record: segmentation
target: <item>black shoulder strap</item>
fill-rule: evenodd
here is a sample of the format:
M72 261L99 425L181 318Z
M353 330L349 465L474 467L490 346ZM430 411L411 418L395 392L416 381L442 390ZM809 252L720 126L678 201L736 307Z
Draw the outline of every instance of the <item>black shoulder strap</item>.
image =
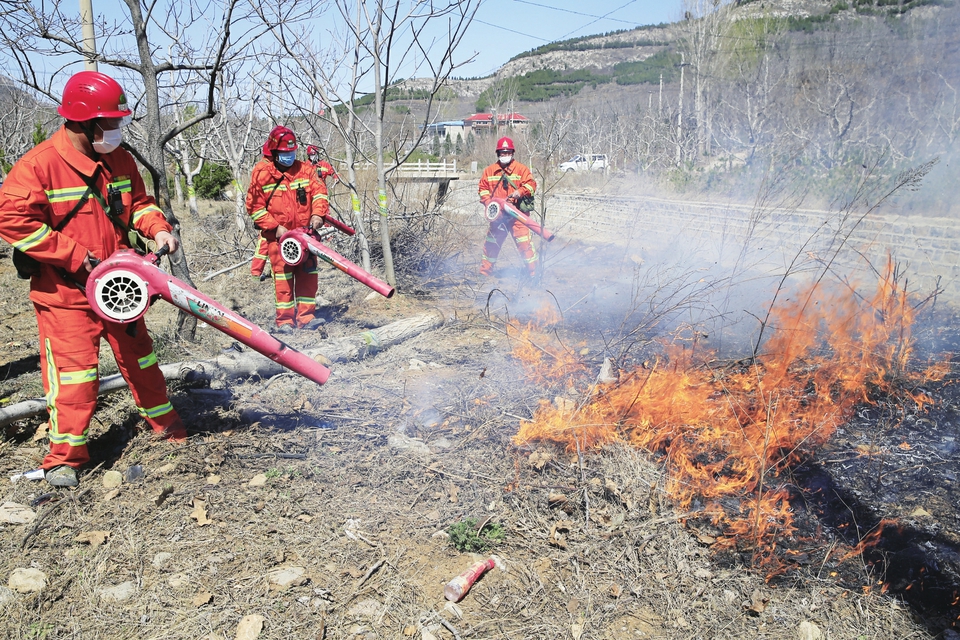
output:
M65 216L61 222L54 227L54 231L61 231L72 218L83 206L89 198L91 194L95 193L96 191L85 178L87 177L80 174L84 178L84 182L87 183L87 189L70 212ZM98 164L94 174L94 180L102 167Z
M93 176L89 177L78 171L77 172L88 186L88 193L94 197L100 205L104 212L114 225L120 230L125 233L133 229L132 223L133 219L132 211L128 224L124 225L120 218L122 211L118 212L114 210L109 200L105 198L96 185L96 178L102 165L98 164Z
M274 182L273 189L267 197L264 206L264 210L267 210L270 202L272 198L275 193L277 188L283 180L284 176L281 172L281 176L275 184Z

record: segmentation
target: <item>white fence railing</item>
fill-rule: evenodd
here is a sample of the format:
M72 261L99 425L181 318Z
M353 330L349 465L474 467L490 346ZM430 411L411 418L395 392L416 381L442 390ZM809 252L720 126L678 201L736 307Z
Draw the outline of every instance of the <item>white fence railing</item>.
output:
M398 177L410 178L414 177L435 178L452 178L457 176L457 160L436 162L419 160L415 162L408 162L401 165L396 169L395 174Z

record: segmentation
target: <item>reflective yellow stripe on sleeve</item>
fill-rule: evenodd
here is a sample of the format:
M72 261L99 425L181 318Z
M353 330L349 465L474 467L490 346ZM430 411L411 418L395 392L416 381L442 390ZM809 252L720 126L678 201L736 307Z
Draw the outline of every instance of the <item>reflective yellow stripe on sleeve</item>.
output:
M13 243L13 246L21 251L25 252L32 248L44 240L48 234L52 232L51 228L46 224L42 224L37 230L24 238Z

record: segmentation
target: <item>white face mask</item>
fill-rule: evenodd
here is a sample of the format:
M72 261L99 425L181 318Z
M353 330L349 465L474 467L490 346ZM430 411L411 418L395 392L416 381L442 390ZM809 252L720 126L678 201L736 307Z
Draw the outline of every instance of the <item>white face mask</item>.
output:
M118 148L122 140L122 132L120 128L115 129L103 130L98 124L97 129L100 133L100 140L95 140L92 145L94 150L98 153L103 154L109 153Z
M498 157L498 160L500 164L505 166L509 164L512 160L513 159L513 155L502 155Z

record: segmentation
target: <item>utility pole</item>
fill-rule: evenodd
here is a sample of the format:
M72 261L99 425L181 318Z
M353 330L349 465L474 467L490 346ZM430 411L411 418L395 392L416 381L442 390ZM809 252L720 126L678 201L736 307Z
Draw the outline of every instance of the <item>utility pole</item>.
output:
M660 76L659 88L658 109L658 118L663 112L663 108L662 104L663 100L663 74L661 71Z
M98 71L97 55L95 34L93 24L93 11L92 0L79 0L80 18L82 24L83 48L85 55L85 70L92 71Z
M679 94L677 130L677 139L676 164L678 168L681 166L682 160L682 112L684 76L684 67L688 65L684 61L684 54L681 52L681 74Z

